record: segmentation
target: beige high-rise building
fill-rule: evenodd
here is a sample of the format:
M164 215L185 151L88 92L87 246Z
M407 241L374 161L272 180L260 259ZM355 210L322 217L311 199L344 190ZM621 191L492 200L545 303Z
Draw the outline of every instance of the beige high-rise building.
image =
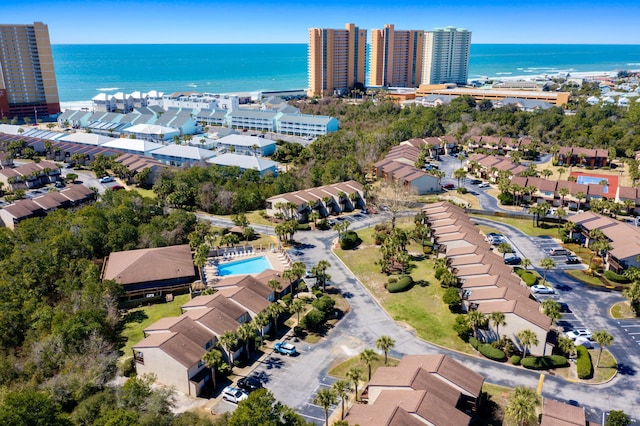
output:
M20 25L0 24L0 117L24 117L39 118L60 112L60 106L56 78L54 70L52 52L47 25L39 22L33 24Z
M382 30L372 30L371 53L370 51L369 84L373 86L396 87L417 87L422 83L423 46L424 30L395 30L394 25L386 24Z
M309 33L309 81L308 96L330 96L334 94L343 95L360 83L364 86L365 80L366 46L367 33L366 29L360 29L353 24L346 24L344 30L334 29L310 28Z
M464 29L452 27L446 27L444 28L437 28L432 31L426 31L424 37L424 52L423 56L424 60L422 72L422 84L434 84L453 83L463 85L467 84L468 76L471 36L471 32Z

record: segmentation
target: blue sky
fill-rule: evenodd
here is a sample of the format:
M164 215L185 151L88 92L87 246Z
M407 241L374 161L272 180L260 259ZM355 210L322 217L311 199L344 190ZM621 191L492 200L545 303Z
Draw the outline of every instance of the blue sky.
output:
M544 0L525 5L517 0L501 0L485 2L465 0L455 2L439 0L427 1L330 0L309 2L284 0L279 1L177 0L94 1L90 0L3 0L0 22L5 23L26 23L41 21L48 24L52 44L188 43L306 43L309 27L343 28L346 22L352 22L362 28L377 29L388 23L395 24L396 29L429 29L446 26L462 27L472 31L472 43L633 44L640 44L640 32L637 27L640 16L640 2L577 0L556 1Z

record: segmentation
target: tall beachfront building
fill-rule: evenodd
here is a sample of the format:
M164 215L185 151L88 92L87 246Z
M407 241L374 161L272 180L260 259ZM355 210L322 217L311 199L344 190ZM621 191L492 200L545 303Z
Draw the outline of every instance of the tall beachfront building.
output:
M471 38L471 32L464 29L452 27L447 27L443 28L437 28L432 31L425 31L422 76L422 84L431 84L454 83L463 85L467 85Z
M0 117L26 117L37 118L61 112L56 79L54 70L52 53L47 24L36 22L32 25L18 25L0 24Z
M424 30L395 30L393 24L386 24L382 30L372 29L372 35L369 68L369 86L397 87L418 87L422 82L423 48Z
M335 94L345 94L359 84L364 85L365 81L365 71L367 30L358 28L353 24L346 24L345 29L333 29L311 28L309 32L309 81L308 96L329 96Z

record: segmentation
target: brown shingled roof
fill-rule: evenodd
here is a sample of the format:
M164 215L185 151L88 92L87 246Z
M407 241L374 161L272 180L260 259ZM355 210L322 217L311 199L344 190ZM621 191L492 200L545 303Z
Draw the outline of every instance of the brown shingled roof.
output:
M189 245L180 245L175 246L114 252L109 255L102 279L109 279L123 285L154 281L166 280L176 278L195 277L195 271Z
M550 399L544 398L543 402L541 422L541 426L568 426L573 425L584 426L587 424L586 419L586 414L584 408L574 406Z

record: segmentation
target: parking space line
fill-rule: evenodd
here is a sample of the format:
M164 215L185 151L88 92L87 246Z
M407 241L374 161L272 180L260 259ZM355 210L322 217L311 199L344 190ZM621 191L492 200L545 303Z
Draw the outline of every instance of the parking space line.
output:
M315 420L321 421L323 424L325 421L325 419L316 417L310 415L298 413L303 417L304 417Z

